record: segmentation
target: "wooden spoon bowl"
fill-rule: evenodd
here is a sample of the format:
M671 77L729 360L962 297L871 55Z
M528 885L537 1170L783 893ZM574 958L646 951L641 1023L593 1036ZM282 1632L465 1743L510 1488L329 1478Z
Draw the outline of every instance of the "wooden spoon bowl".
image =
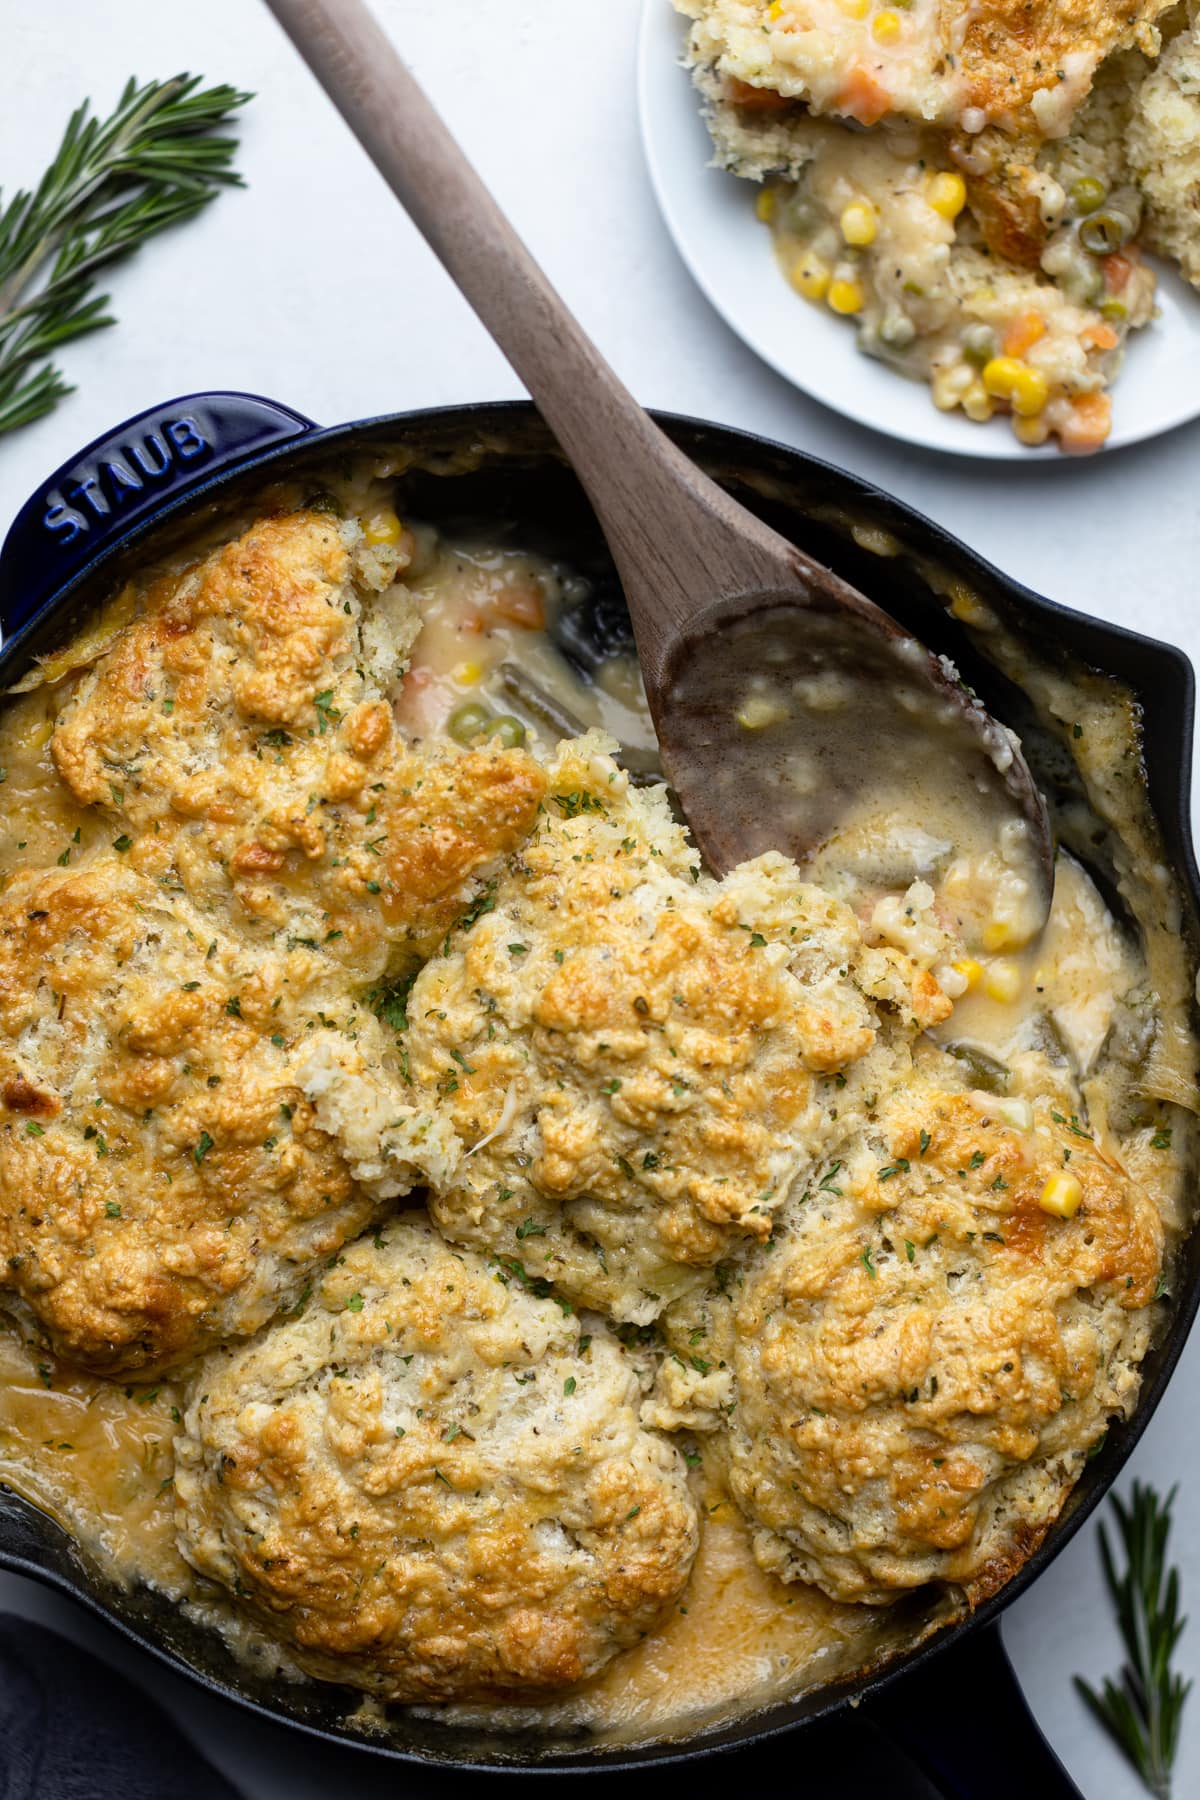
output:
M673 639L651 697L664 765L707 861L719 870L780 847L804 864L837 847L846 855L850 831L868 831L884 863L889 818L913 810L914 790L921 790L923 826L978 840L981 847L1013 817L1023 821L1034 866L1048 866L1051 849L1043 802L1014 741L957 678L884 613L867 620L820 592L798 599L795 588L745 594L716 603ZM893 866L879 877L897 881L931 872L918 866Z

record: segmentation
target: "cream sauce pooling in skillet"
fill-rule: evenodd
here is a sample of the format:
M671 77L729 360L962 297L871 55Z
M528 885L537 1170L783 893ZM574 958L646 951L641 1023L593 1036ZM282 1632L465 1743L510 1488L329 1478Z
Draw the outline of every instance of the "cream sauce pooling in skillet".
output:
M979 949L958 970L959 1002L938 1038L971 1067L974 1079L1015 1096L1046 1085L1046 1068L1071 1069L1084 1083L1094 1129L1156 1197L1169 1224L1182 1225L1179 1178L1189 1126L1178 1108L1168 1143L1137 1117L1138 1067L1124 1055L1140 1018L1184 1018L1187 971L1169 910L1128 896L1149 931L1145 955L1119 930L1082 866L1061 858L1051 923L1038 942L1022 945L1020 927L997 913L995 871L979 873L951 815L940 818L923 785L898 779L888 813L834 853L819 874L862 912L901 901L912 877L937 878L940 903L965 918L986 890L991 911L979 911ZM700 1464L691 1474L704 1525L700 1554L685 1598L652 1636L574 1693L533 1708L488 1710L489 1723L516 1728L534 1721L628 1742L765 1704L865 1664L889 1634L887 1610L838 1605L813 1589L766 1577L751 1556L748 1533L712 1470ZM178 1394L172 1382L122 1386L85 1377L46 1357L19 1320L0 1334L0 1476L62 1522L103 1570L120 1581L148 1580L224 1630L237 1654L262 1657L263 1641L198 1585L175 1548L170 1483ZM447 546L420 532L415 579L425 622L397 700L401 719L416 733L435 733L467 701L518 721L531 740L554 741L556 717L611 730L649 771L654 749L635 667L628 658L607 664L594 686L580 681L545 628L559 608L580 599L568 573L479 540ZM52 777L47 750L54 691L41 688L13 702L0 722L0 764L8 770L0 835L2 866L51 862L85 820ZM1091 778L1119 829L1141 830L1132 795L1125 813L1112 774L1129 756L1131 723L1126 696L1108 685L1086 699ZM380 1726L366 1705L355 1715L366 1730ZM1004 927L988 941L984 927L998 918Z

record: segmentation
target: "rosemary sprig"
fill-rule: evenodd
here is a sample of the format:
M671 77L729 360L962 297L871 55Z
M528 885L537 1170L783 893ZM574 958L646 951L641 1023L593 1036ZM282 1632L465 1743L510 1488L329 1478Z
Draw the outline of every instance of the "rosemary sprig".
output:
M129 81L114 112L104 121L92 116L87 100L73 114L54 160L34 191L18 191L6 205L0 196L0 434L46 415L71 389L52 359L65 343L113 323L108 297L94 292L94 275L125 257L153 235L194 215L213 199L221 186L242 184L232 165L237 141L214 130L251 97L225 85L201 90L201 78L184 74L163 82Z
M1112 1497L1127 1567L1119 1576L1104 1526L1099 1534L1105 1578L1114 1603L1127 1658L1118 1679L1105 1678L1101 1695L1077 1675L1074 1684L1089 1708L1115 1741L1157 1800L1169 1800L1182 1711L1192 1684L1171 1670L1172 1656L1187 1621L1179 1616L1179 1570L1166 1567L1166 1553L1176 1488L1163 1500L1152 1487L1135 1482L1128 1506Z

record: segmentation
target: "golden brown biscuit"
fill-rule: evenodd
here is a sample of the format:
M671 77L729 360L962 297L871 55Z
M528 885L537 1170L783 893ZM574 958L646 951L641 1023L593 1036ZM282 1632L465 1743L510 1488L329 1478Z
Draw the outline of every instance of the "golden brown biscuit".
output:
M941 42L951 55L958 44L958 66L962 83L957 124L974 108L992 122L1045 137L1061 136L1089 89L1098 67L1113 52L1139 42L1152 51L1158 46L1154 22L1175 0L979 0L965 8L953 0L941 0L938 11Z
M892 945L865 946L850 910L800 880L793 864L778 855L759 858L718 883L701 875L693 852L660 796L632 789L596 737L560 746L539 827L472 923L423 969L409 1000L411 1071L421 1105L443 1104L465 1149L456 1179L431 1197L432 1216L449 1238L502 1255L515 1280L550 1279L571 1297L644 1324L740 1241L765 1239L793 1180L818 1156L860 1086L885 1080L892 1041L951 1010L934 977Z
M754 1527L757 1560L784 1578L814 1582L836 1599L880 1602L930 1580L956 1583L976 1601L997 1589L1027 1557L1056 1515L1107 1420L1133 1403L1160 1263L1162 1228L1155 1206L1096 1144L1085 1126L1042 1100L1034 1107L977 1093L948 1094L918 1077L891 1096L877 1116L795 1201L772 1246L758 1256L714 1340L732 1381L727 1443L731 1489ZM1042 1203L1047 1184L1065 1180L1081 1187L1073 1217L1056 1216Z
M399 1701L512 1698L570 1686L643 1637L685 1584L699 1535L680 1453L637 1423L638 1383L624 1350L605 1327L502 1285L481 1257L449 1249L427 1223L405 1219L347 1250L300 1317L276 1327L244 1350L212 1356L195 1374L175 1478L180 1548L198 1570L232 1592L314 1674Z
M1130 170L1148 204L1144 240L1148 247L1177 261L1184 276L1194 285L1200 285L1200 35L1191 23L1172 40L1158 63L1134 91L1126 141Z
M1137 43L1154 53L1158 42L1154 22L1172 0L994 0L964 7L959 0L917 0L907 7L871 6L859 13L815 0L675 0L676 8L693 20L687 56L707 93L716 105L739 112L752 139L792 104L848 118L866 126L897 119L976 132L990 124L1036 139L1062 135L1085 96L1099 65L1112 51Z
M0 901L0 1279L32 1313L61 1355L105 1374L181 1362L217 1339L251 1333L296 1297L311 1269L454 1151L453 1139L432 1117L398 1105L388 1168L367 1188L357 1185L336 1137L321 1129L299 1075L332 1033L321 958L303 949L251 961L207 916L110 855L78 871L16 877ZM379 1038L369 1015L350 1027L364 1046Z
M133 838L133 861L158 879L174 877L195 901L227 910L233 924L262 942L278 933L323 947L365 981L427 955L472 895L471 877L522 840L543 792L542 772L526 753L493 748L466 754L409 748L398 737L388 696L419 626L412 596L400 586L373 593L362 569L357 524L302 510L264 519L196 564L151 584L137 613L82 678L58 717L51 748L60 775L80 803L108 810Z

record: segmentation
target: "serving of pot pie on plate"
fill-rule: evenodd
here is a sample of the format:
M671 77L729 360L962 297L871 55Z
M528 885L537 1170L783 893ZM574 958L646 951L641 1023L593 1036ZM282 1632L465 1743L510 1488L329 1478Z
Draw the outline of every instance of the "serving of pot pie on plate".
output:
M676 166L695 140L663 116L668 91L647 64L669 54L670 20L648 12L644 48L644 114L657 186L676 238L713 300L769 359L822 397L878 424L944 447L1000 454L995 432L972 434L961 426L1003 419L1021 446L1088 452L1188 417L1184 397L1172 401L1167 382L1195 391L1196 309L1188 287L1200 267L1200 51L1188 6L1158 3L966 7L923 0L895 7L870 0L673 0L684 25L683 53L711 139L712 163L753 185L741 201ZM838 322L869 357L927 387L943 427L884 382L866 413L867 387L838 362L841 385L812 366L818 345L835 357ZM795 306L785 308L789 288L825 316L816 338ZM1115 387L1128 343L1144 334L1130 370ZM737 256L740 274L718 275L717 259ZM755 283L777 291L756 304Z
M1129 697L1100 678L1070 678L998 636L993 649L1043 706L1098 813L1131 851L1118 912L1064 850L1050 925L1035 942L972 907L973 865L922 827L920 800L870 859L823 863L820 883L774 851L717 878L704 867L657 772L633 658L619 649L585 679L563 653L588 584L480 529L443 535L396 514L393 465L382 457L317 489L296 482L136 575L7 698L0 728L5 804L0 826L0 1474L55 1515L112 1578L151 1584L223 1636L230 1655L346 1690L362 1730L385 1730L388 1705L650 1736L735 1698L769 1700L866 1663L888 1614L915 1588L939 1589L959 1612L997 1590L1041 1542L1110 1421L1131 1411L1184 1207L1179 1184L1195 1095L1185 959L1154 864Z

